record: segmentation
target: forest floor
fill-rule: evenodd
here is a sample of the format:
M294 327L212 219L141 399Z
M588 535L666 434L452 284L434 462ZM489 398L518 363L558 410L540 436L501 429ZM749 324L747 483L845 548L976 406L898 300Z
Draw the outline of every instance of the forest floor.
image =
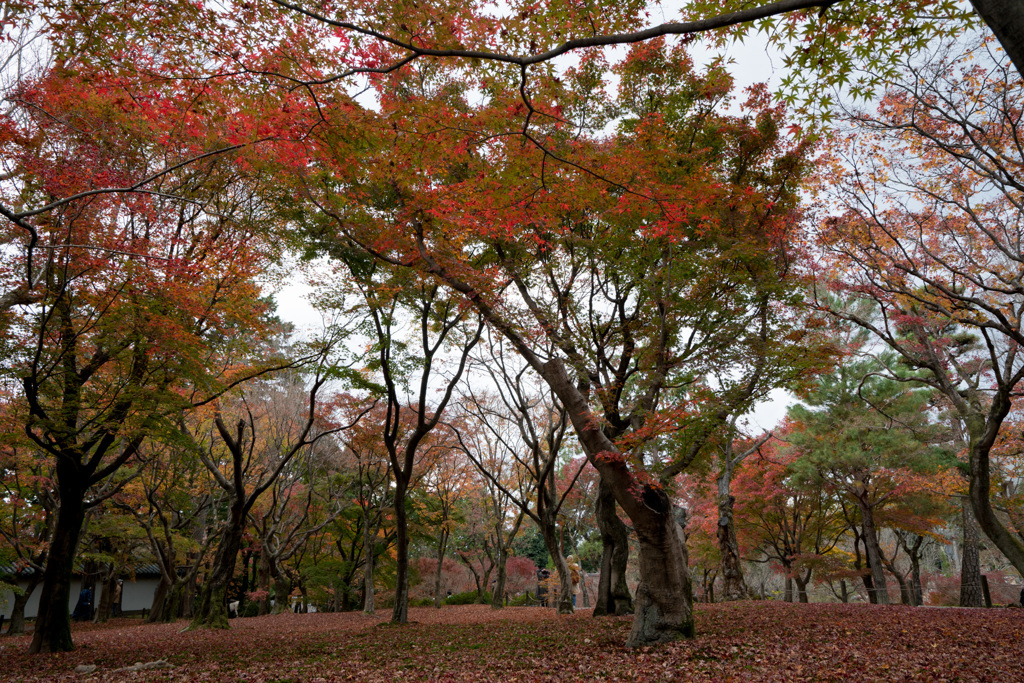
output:
M508 608L498 611L479 606L410 609L410 625L399 627L387 624L388 611L372 617L360 613L281 615L231 620L231 631L182 631L187 624L146 625L137 619L119 619L100 625L73 625L76 651L53 655L26 655L29 637L0 638L0 681L407 681L708 681L1024 681L1024 609L911 608L829 604L793 605L773 601L696 606L696 639L631 650L622 647L632 622L630 617L594 619L586 609L566 618L540 607ZM117 672L118 668L165 659L173 668ZM93 673L75 673L79 665L96 665Z

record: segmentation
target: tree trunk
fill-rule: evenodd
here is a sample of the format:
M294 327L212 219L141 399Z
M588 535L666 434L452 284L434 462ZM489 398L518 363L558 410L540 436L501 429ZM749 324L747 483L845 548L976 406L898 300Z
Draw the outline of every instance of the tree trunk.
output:
M639 562L641 579L637 590L633 626L626 642L626 647L635 647L674 640L681 637L692 638L694 634L692 610L692 591L687 565L688 561L682 525L673 510L667 495L661 490L646 486L641 495L646 508L653 514L645 515L639 514L631 515L640 543Z
M441 579L442 581L443 562L446 552L447 544L450 532L446 524L442 529L438 545L437 560L437 566L435 571L434 584L434 604L436 608L440 608L443 601Z
M499 538L497 552L496 577L492 594L491 605L491 609L502 609L504 606L504 598L507 575L506 567L508 556L508 551L504 544L503 539Z
M873 508L865 502L863 495L857 495L857 502L862 516L862 533L867 561L871 576L871 585L868 590L875 595L875 600L870 601L873 603L886 605L890 604L880 551L873 515Z
M28 579L28 583L23 593L14 595L14 599L8 628L5 635L23 635L25 632L25 608L32 594L42 578L42 573L36 568Z
M86 490L77 484L80 480L76 467L72 462L72 456L57 459L56 474L60 499L55 526L49 549L33 637L29 649L29 653L70 651L74 648L71 635L68 608L70 597L70 584L79 538L85 519L84 499Z
M559 577L560 586L558 600L556 605L558 614L572 614L574 611L572 603L572 586L569 568L558 542L556 523L548 511L543 520L541 531L545 544Z
M190 576L189 580L182 585L180 617L187 619L193 619L195 611L197 587L196 578L196 574L194 571Z
M717 569L709 570L705 569L703 573L702 590L703 588L703 601L707 604L713 604L715 601L714 586L715 581L717 578Z
M259 556L257 580L257 589L261 592L261 596L258 602L258 609L257 614L260 616L268 615L271 611L270 603L271 571L270 560L265 548L263 548Z
M409 550L408 524L404 504L407 488L396 471L396 483L394 503L396 528L396 587L395 600L391 622L395 624L405 624L408 620L408 602L409 580L408 571L409 563L408 548Z
M793 587L794 585L793 578L787 568L784 589L784 601L788 603L794 602L794 592Z
M274 614L279 614L286 611L290 611L290 596L292 589L292 582L276 564L272 569L275 591L275 603L272 612Z
M478 593L476 601L476 604L484 604L487 602L486 597L487 586L489 585L491 572L494 570L494 565L492 562L486 569L482 571L481 581L478 587Z
M371 615L375 613L375 586L374 582L375 560L375 543L373 535L369 534L369 529L364 524L364 553L363 576L364 591L363 610L365 614Z
M901 536L903 546L909 558L911 565L909 580L909 590L912 606L921 606L923 603L923 592L921 582L921 570L920 566L921 554L925 539L924 536L913 534L914 540L912 544L906 542L906 536Z
M923 606L923 590L921 578L920 560L920 556L914 556L912 560L911 586L914 599L914 606Z
M1007 415L1010 409L1010 398L998 393L993 399L988 416L972 415L965 420L970 437L969 464L970 471L969 496L975 519L980 529L1021 575L1024 575L1024 539L1009 530L996 515L991 503L990 452ZM1019 8L1014 14L1019 16L1022 12Z
M238 608L239 614L248 601L248 597L254 586L259 583L257 576L250 576L258 574L259 568L257 567L250 573L250 566L254 552L250 550L241 551L242 564L241 577L242 575L241 590L241 596ZM258 588L269 590L269 579L266 585L259 585ZM265 612L260 612L260 614L265 614Z
M597 596L593 616L621 616L633 613L633 601L626 582L626 573L629 552L627 528L616 513L615 495L602 478L599 483L595 509L595 513L602 540L603 548Z
M189 627L190 629L207 628L228 629L227 589L234 572L235 565L243 536L245 515L239 503L231 509L231 517L223 531L211 570L205 580L196 613Z
M963 547L961 558L961 574L959 606L964 607L984 607L984 602L981 584L980 559L980 544L979 531L974 516L973 510L969 500L963 499L962 504Z
M798 572L796 576L794 576L794 582L796 586L797 598L799 602L805 604L809 603L809 598L807 589L811 576L811 572L809 569L805 576L801 577Z
M194 599L195 575L190 571L186 577L175 580L166 596L162 621L169 623L179 618L191 618L193 614L192 606Z
M735 499L731 494L731 477L734 467L742 458L733 459L731 441L723 456L722 468L717 480L718 522L716 532L721 558L721 572L723 577L722 598L725 602L746 599L749 594L743 578L741 562L735 530L733 511Z
M900 591L901 604L908 606L914 606L912 590L904 576L900 572L895 570L895 566L893 566L891 572L896 580Z
M165 603L169 590L169 585L165 576L162 575L159 583L155 591L151 605L149 614L146 620L147 623L157 623L163 621L170 621L172 618L164 618L165 612Z
M991 29L1011 60L1020 75L1024 75L1024 4L1017 0L971 0L972 5L977 13Z
M914 606L914 600L913 587L907 579L907 575L900 571L895 562L897 558L899 546L907 550L900 539L897 549L891 561L883 556L882 559L885 566L892 575L896 579L900 593L901 604L908 606Z
M110 619L114 603L113 599L117 586L117 579L116 568L112 563L108 567L102 582L102 590L93 621L95 623L104 623Z
M743 600L747 598L748 591L743 578L741 563L733 518L733 505L736 499L727 492L725 496L721 496L721 476L719 482L720 493L718 503L719 519L716 531L721 557L721 572L723 577L722 600L727 601Z

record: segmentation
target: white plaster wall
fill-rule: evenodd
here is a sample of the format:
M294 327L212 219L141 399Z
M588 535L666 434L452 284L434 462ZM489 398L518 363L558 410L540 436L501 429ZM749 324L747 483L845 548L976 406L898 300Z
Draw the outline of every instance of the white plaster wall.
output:
M143 577L134 582L125 580L122 593L122 611L140 611L144 609L151 609L153 599L159 580L155 578ZM14 593L8 589L1 589L0 594L0 613L9 618L13 607ZM33 592L26 606L25 617L30 619L35 618L38 612L39 597L41 593L41 582ZM68 608L69 614L74 610L81 588L81 579L73 579L71 583ZM102 586L97 585L93 603L97 608L102 594ZM22 588L26 585L23 581Z

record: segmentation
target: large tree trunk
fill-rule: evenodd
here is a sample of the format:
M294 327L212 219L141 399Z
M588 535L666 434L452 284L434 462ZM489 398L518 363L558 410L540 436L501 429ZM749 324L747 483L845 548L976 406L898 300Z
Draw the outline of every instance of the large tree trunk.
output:
M277 614L290 610L290 596L292 589L292 582L285 574L275 562L272 570L275 592L275 601L272 613Z
M70 585L77 546L85 518L84 496L86 490L79 485L80 477L70 456L57 459L56 474L60 499L54 531L50 543L33 637L29 649L29 653L73 651L68 608L70 597Z
M166 577L162 575L153 596L149 614L145 621L148 623L158 623L164 621L170 621L173 617L169 616L165 619L165 605L170 587Z
M640 542L639 561L641 577L636 596L634 622L625 646L633 647L674 640L682 637L691 638L694 634L692 610L692 591L687 565L687 555L682 525L678 521L667 495L660 489L645 487L642 495L645 506L652 515L630 514Z
M629 471L624 459L601 429L590 410L587 400L569 378L563 365L554 361L540 365L542 375L566 408L584 451L614 494L616 501L630 517L639 542L639 561L640 579L635 600L633 625L626 643L628 648L693 637L692 594L683 532L670 500L662 488L640 483Z
M179 618L192 618L193 614L192 605L194 604L195 576L194 572L189 572L188 576L175 580L166 596L162 621L167 622L172 622Z
M231 518L223 530L211 570L205 580L197 609L189 628L211 628L226 629L230 628L228 617L227 600L228 585L233 575L236 561L243 537L245 515L240 505L235 505L231 512Z
M408 552L409 548L408 525L404 503L407 490L406 485L396 473L396 483L394 504L396 527L396 591L391 623L404 624L408 622L408 602L409 580L408 572L409 562Z
M810 581L812 570L808 569L805 575L801 576L799 572L794 576L794 582L796 586L797 598L799 602L805 604L809 603L809 598L807 590L807 587Z
M717 479L718 522L716 532L721 558L721 571L723 579L722 600L731 601L746 599L748 593L742 574L742 569L735 529L733 513L735 497L731 495L731 478L734 466L743 460L744 455L734 460L731 443L723 455L722 469Z
M593 616L620 616L633 613L633 602L626 580L629 552L627 528L617 515L614 494L603 478L599 482L598 492L595 508L595 514L602 539L603 549L597 596Z
M974 516L970 501L964 498L962 506L963 547L961 559L961 573L959 605L963 607L984 607L984 601L981 583L980 560L980 544L979 531Z
M864 500L863 495L857 495L857 501L862 519L862 533L867 561L871 576L871 583L869 590L876 598L870 602L885 605L890 604L877 534L873 514L873 508Z

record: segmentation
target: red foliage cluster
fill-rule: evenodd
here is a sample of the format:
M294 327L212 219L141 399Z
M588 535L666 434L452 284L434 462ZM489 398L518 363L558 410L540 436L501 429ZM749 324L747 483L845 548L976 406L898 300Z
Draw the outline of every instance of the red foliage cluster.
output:
M474 681L690 680L702 681L1020 681L1024 642L1020 637L1024 611L1008 609L983 610L750 602L698 606L696 639L629 651L622 646L630 625L630 618L593 619L586 610L566 618L544 608L508 608L499 612L482 606L411 609L408 627L386 625L384 617L358 613L287 615L234 620L230 631L181 632L181 624L143 625L139 621L117 620L102 626L75 626L76 652L26 657L26 637L8 638L0 648L5 681L238 680L382 681L407 680ZM173 669L115 673L117 668L160 659L169 660ZM91 676L73 673L80 663L99 666Z

